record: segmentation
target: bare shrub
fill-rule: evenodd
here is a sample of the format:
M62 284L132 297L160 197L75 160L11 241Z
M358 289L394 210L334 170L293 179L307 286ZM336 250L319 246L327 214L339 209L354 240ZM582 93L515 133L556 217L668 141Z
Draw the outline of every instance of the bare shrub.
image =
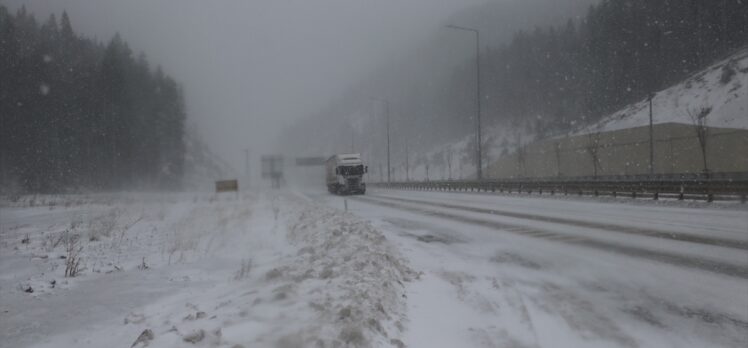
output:
M168 254L168 264L172 264L172 257L179 251L179 257L176 262L182 262L185 258L185 252L192 250L194 251L197 247L197 239L186 236L179 235L177 231L175 230L171 238L168 246L166 250Z
M141 264L136 267L140 270L145 270L149 269L149 267L146 262L145 260L145 256L144 258L143 256Z
M80 266L81 260L82 262L81 254L83 247L80 241L80 238L78 234L65 233L66 262L65 277L76 277L83 270Z
M709 172L707 160L707 144L709 136L709 130L707 122L707 118L712 111L711 107L705 107L707 106L696 109L689 109L688 114L692 121L695 130L702 156L703 167L704 173L707 178L709 177Z
M339 334L339 339L345 343L350 346L362 346L368 342L362 331L359 327L351 326L347 326L342 329Z
M120 248L125 236L126 232L136 224L143 219L142 213L138 218L131 222L123 226L119 230L119 236L114 236L111 242L111 250L116 248L119 252L121 248Z
M282 270L278 268L274 268L266 273L265 278L266 276L266 280L273 280L279 278L283 275L283 270Z
M732 60L731 60L726 64L722 67L722 71L720 79L721 84L725 85L729 83L737 73L737 63L734 59Z
M199 330L191 333L183 337L183 341L186 342L190 343L195 344L201 341L205 338L205 331L201 329Z
M64 232L50 233L46 234L42 240L42 246L45 250L49 252L55 249L64 240L65 236L69 231L69 230L62 231Z
M149 329L145 329L138 337L135 341L131 346L131 348L132 348L138 345L147 346L154 338L155 337L153 331Z
M597 178L599 170L601 170L601 164L599 156L599 151L601 147L600 140L600 132L596 130L596 132L588 134L588 142L585 147L587 152L590 156L593 166L593 177Z
M405 348L406 346L401 340L393 338L393 339L390 340L390 344L394 346L394 347L401 348Z
M97 241L104 237L111 237L112 233L117 226L117 222L120 212L116 209L111 209L109 212L90 221L89 221L88 225L89 241Z
M247 277L249 274L252 268L252 259L248 259L250 260L242 260L241 266L240 270L235 273L234 279L237 280L241 280Z

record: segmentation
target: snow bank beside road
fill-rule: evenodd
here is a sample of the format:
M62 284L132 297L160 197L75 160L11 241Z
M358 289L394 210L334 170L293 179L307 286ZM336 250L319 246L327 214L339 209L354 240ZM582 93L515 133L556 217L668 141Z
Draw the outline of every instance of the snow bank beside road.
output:
M300 199L288 197L283 204L289 207L288 224L288 239L299 248L298 258L294 260L289 277L293 279L307 280L307 286L321 286L330 292L322 296L317 296L308 304L319 311L318 334L330 343L340 342L359 346L399 346L403 344L398 338L403 330L405 318L404 308L404 282L409 281L413 273L386 238L368 222L364 222L352 215L319 205L311 204ZM301 334L300 340L310 343L314 338L307 334Z
M231 273L218 277L198 295L182 294L175 296L143 313L135 313L136 318L145 317L148 329L154 331L153 343L160 347L184 346L184 341L208 347L239 345L243 347L372 347L399 346L405 318L404 282L409 279L411 272L380 232L355 217L333 209L316 205L292 195L264 196L255 207L247 229L236 233L225 250L235 250L222 256L230 260L223 263L235 266ZM218 269L208 264L207 269Z
M166 195L158 199L147 195L129 195L127 199L102 200L73 196L69 204L57 204L55 208L27 204L27 199L3 205L0 244L0 287L4 292L0 300L0 346L27 347L291 347L398 347L405 322L405 284L413 274L388 240L370 224L341 211L317 205L291 194L243 195ZM45 246L46 235L63 235L79 235L85 268L77 278L63 278L62 246ZM103 231L107 221L113 224L111 232L89 239L90 231ZM34 293L26 293L16 285L29 284L35 288ZM47 285L49 279L59 280L53 289ZM28 233L30 241L22 241Z

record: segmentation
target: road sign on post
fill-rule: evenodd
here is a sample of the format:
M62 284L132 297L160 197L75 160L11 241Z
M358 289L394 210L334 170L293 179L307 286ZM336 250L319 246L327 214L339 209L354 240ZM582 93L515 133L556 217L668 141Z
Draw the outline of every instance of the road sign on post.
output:
M224 180L220 181L216 181L216 193L227 192L237 192L238 190L238 181L236 180Z
M280 188L280 185L283 178L283 157L279 155L267 155L261 157L262 178L267 179L271 179L273 188Z
M298 157L300 158L296 158L296 166L324 166L326 161L326 158L322 157Z

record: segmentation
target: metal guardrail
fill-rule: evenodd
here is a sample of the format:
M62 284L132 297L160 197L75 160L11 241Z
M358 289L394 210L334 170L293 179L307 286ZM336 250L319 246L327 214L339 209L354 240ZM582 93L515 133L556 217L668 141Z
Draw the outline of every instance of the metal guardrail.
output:
M690 199L703 199L712 203L715 199L722 200L738 200L745 204L748 196L748 177L741 173L733 177L727 178L714 175L710 179L696 177L668 178L646 177L603 177L591 180L587 178L560 178L548 180L532 179L487 180L479 181L438 181L375 183L370 185L377 187L408 190L487 192L563 195L580 195L626 197L650 197L656 201L661 197L673 197L679 200Z

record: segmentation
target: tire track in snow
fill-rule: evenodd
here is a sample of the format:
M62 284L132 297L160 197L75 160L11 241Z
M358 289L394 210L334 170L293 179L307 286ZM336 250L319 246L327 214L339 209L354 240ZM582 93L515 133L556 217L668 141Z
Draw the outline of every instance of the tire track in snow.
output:
M686 233L655 230L651 229L644 229L614 224L592 222L576 220L564 218L517 212L442 203L378 195L371 195L370 197L432 206L500 216L530 220L588 228L600 229L613 232L657 238L692 243L709 245L744 250L748 250L748 241L733 240L729 239L710 237L705 237Z
M656 251L635 247L622 245L610 242L579 236L571 236L536 228L487 220L423 208L396 202L403 199L394 199L379 197L359 197L352 198L352 199L365 203L422 214L485 227L513 234L567 244L592 248L638 258L642 258L669 264L676 266L697 269L743 279L748 279L748 266L734 264L686 256L668 252Z

